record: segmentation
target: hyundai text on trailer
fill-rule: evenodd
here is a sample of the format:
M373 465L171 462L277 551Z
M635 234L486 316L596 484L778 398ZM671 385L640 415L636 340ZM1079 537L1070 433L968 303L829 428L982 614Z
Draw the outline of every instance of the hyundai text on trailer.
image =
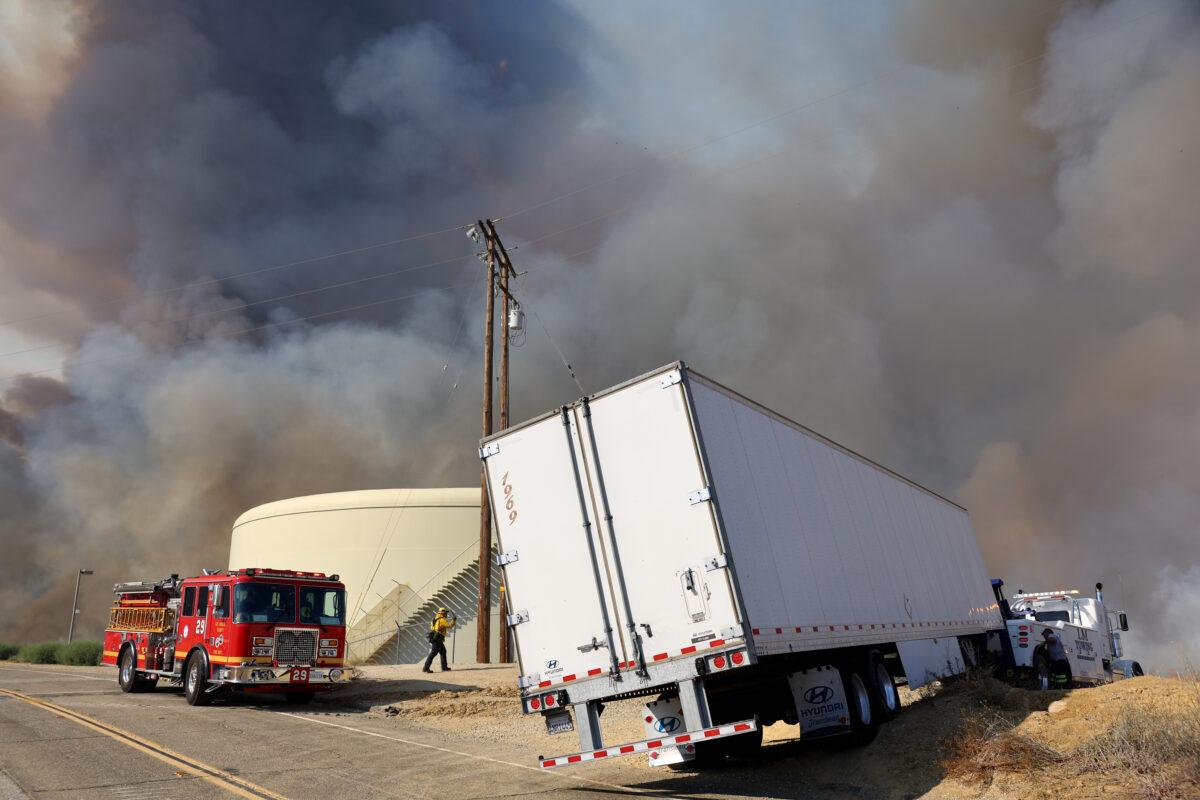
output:
M183 684L188 704L206 705L218 690L283 693L290 702L302 703L351 679L345 666L345 590L337 575L274 569L243 569L232 572L215 572L180 580L176 574L159 581L119 583L114 586L116 596L105 633L103 663L118 666L118 683L125 693L151 690L160 678Z
M653 764L670 764L753 750L762 742L762 726L782 720L799 726L803 737L836 736L846 744L865 744L900 710L896 679L915 687L982 662L989 642L1005 625L964 508L676 363L486 438L481 444L508 597L524 711L544 714L550 733L579 729L580 751L539 761L546 768L647 751ZM642 710L646 739L621 745L605 745L600 724L603 703L628 698L648 698Z

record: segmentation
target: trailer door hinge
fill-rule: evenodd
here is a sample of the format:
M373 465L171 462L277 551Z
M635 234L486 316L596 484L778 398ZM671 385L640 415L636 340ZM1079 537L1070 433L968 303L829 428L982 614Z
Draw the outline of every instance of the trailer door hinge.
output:
M490 456L497 454L500 450L498 442L490 442L483 445L479 448L479 456L481 460L488 458Z
M728 567L728 561L725 554L720 554L705 561L703 565L705 570L709 572Z
M662 388L668 388L674 385L681 383L682 379L681 371L677 370L672 370L672 371L664 375L660 379L660 384Z
M745 631L740 627L730 627L721 630L720 634L722 638L727 640L739 638L743 638L745 635Z
M711 500L711 491L710 487L706 486L705 487L688 495L688 500L691 505L695 505L707 501Z
M529 621L529 613L526 609L507 615L507 624L511 627Z
M518 685L519 689L523 689L538 685L541 681L539 672L529 675L518 676Z
M519 560L518 551L514 550L514 551L503 553L497 553L496 558L496 564L499 566L504 566Z

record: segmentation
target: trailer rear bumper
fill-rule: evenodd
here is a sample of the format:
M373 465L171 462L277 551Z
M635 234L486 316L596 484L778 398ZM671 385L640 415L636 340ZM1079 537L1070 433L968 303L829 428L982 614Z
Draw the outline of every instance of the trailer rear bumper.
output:
M638 675L631 666L617 677L607 674L588 676L567 675L565 679L547 680L520 687L524 714L542 710L530 704L533 698L543 698L548 694L557 697L565 690L570 704L599 700L606 700L634 694L647 694L654 690L665 690L682 680L701 678L709 674L747 667L758 664L753 642L739 636L710 642L700 647L691 647L669 659L648 662L646 676Z
M756 718L743 721L693 730L674 735L668 735L658 738L600 748L592 750L549 758L539 757L539 766L544 769L558 768L575 764L672 747L682 747L712 740L753 732L760 727Z

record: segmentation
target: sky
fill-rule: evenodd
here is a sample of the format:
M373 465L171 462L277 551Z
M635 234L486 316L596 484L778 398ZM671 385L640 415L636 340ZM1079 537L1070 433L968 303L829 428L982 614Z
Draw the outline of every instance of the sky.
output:
M522 276L515 287L531 323L513 364L513 419L531 416L580 394L559 357L560 350L590 392L676 359L968 506L989 568L1014 588L1109 585L1109 599L1129 608L1134 644L1152 669L1177 669L1198 658L1200 474L1200 241L1194 180L1200 169L1200 9L1184 0L809 2L452 2L410 7L388 2L88 2L10 0L0 6L0 371L0 601L31 612L0 621L0 639L58 635L77 567L95 568L84 606L102 610L111 581L224 565L231 522L249 506L294 495L365 487L471 485L477 475L481 266L461 228L479 217L495 218Z

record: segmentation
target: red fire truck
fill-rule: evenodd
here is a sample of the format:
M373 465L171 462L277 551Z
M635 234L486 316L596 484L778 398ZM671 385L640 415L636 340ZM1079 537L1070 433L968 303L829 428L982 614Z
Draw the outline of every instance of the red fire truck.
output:
M309 703L315 694L350 681L350 671L345 668L345 590L337 575L276 569L243 569L232 572L219 571L180 580L176 574L159 581L119 583L113 587L116 595L105 634L103 663L118 666L118 683L125 693L151 690L161 678L182 685L189 705L205 705L220 690L283 693L291 703Z

